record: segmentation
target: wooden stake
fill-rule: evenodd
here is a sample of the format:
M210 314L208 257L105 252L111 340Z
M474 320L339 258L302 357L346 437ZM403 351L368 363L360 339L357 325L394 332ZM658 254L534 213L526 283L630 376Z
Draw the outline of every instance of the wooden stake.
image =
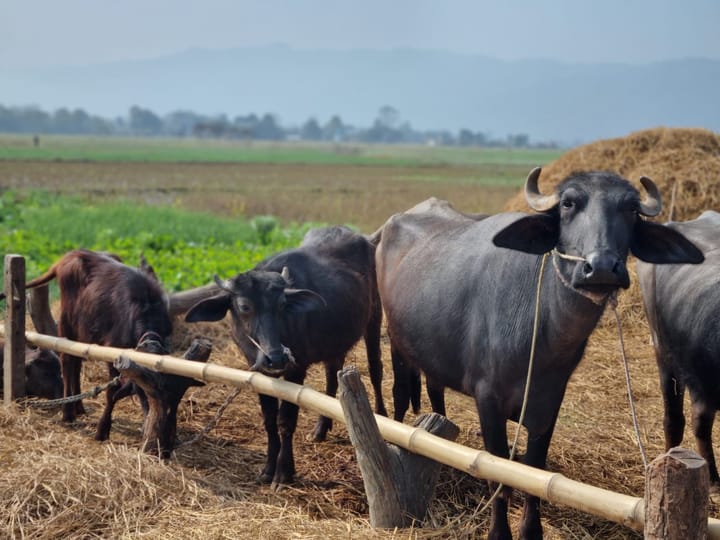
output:
M370 522L373 527L384 528L409 527L416 521L422 521L426 514L428 505L434 492L440 466L438 462L410 452L391 444L385 444L377 425L366 392L355 367L347 367L338 373L340 391L339 397L346 419L349 435L355 449L369 504ZM459 428L444 417L434 413L419 417L414 425L445 439L454 440L459 434Z
M676 446L654 460L648 468L646 478L644 539L648 540L683 539L703 540L708 536L709 474L707 464L704 459L694 452Z
M4 289L7 305L4 329L6 338L4 351L3 382L4 401L7 406L15 399L25 396L25 260L21 255L7 254L4 259Z
M27 309L36 330L40 333L48 335L57 335L57 324L53 317L50 309L49 294L49 288L47 284L30 290L28 294Z

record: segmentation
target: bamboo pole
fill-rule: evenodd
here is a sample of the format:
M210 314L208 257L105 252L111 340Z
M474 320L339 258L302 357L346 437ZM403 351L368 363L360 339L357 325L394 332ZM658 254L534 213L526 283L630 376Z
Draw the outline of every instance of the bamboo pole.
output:
M380 432L387 441L476 477L504 484L556 504L560 504L642 531L644 526L644 502L642 498L617 493L571 480L561 474L535 468L495 456L486 451L469 448L433 435L420 428L409 426L375 414ZM239 388L248 387L256 392L276 397L344 423L344 416L339 401L313 389L257 373L211 364L202 364L169 356L144 353L133 350L85 344L28 331L25 339L37 346L71 354L76 356L113 362L121 353L139 364L164 373L172 373L204 381L228 384ZM720 540L720 520L710 518L708 522L708 539Z

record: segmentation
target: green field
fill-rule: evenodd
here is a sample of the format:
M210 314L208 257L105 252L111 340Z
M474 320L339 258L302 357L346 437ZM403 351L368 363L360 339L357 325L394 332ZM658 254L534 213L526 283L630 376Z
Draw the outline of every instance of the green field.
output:
M42 136L39 147L33 147L31 137L0 135L0 251L26 255L28 277L39 275L64 252L78 247L115 252L134 265L142 252L155 267L166 288L173 291L207 283L215 272L224 277L247 269L274 252L297 245L308 228L321 224L347 224L370 234L390 216L432 196L450 200L459 210L494 213L520 188L529 169L558 157L556 151L404 146L370 146L245 143L229 141Z
M476 148L410 145L371 145L347 143L338 144L251 142L242 141L189 139L59 136L48 135L40 137L40 144L35 148L30 135L0 135L0 160L161 162L247 163L355 165L386 165L399 167L425 165L516 165L531 166L554 159L560 155L561 150L528 149Z

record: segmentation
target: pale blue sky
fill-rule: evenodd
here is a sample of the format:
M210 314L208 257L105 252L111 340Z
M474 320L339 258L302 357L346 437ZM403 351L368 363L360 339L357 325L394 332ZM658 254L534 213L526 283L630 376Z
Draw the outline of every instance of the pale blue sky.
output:
M548 58L570 62L613 62L640 63L689 57L720 58L720 0L507 0L501 1L465 0L197 0L0 0L0 67L22 67L77 64L154 57L196 47L218 49L283 43L298 48L364 48L385 49L399 47L439 49L485 55L503 59Z

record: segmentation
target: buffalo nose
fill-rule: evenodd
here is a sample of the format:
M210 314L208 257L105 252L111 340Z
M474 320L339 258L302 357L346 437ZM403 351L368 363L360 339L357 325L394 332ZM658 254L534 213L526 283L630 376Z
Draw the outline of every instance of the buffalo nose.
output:
M283 373L286 369L291 360L285 349L279 349L278 350L270 351L266 354L260 352L257 357L253 369L269 375L278 375Z
M614 254L609 252L596 252L588 255L581 268L581 274L582 282L587 285L613 285L625 287L629 286L629 278L625 263Z

